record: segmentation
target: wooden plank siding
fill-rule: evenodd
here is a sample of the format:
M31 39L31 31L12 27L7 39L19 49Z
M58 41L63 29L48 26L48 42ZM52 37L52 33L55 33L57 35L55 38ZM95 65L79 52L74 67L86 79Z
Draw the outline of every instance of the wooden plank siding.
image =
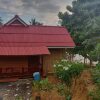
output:
M18 71L22 70L21 69L21 68L25 67L23 68L28 68L28 58L26 57L18 57L14 56L16 57L8 56L4 56L0 57L0 68L13 68L15 72ZM9 69L8 72L10 71Z
M17 56L19 57L15 56L0 56L0 77L5 77L16 76L17 74L17 76L21 74L21 73L25 73L28 72L28 58L23 56Z
M6 77L11 77L9 76L13 77L12 76L22 77L27 76L27 75L32 77L33 72L38 71L39 71L39 65L38 67L39 63L39 56L0 56L0 76L1 78Z
M56 62L65 57L65 49L49 49L51 54L49 55L33 56L0 56L0 77L2 77L2 75L11 76L15 75L15 74L24 76L24 77L28 75L30 75L32 78L32 73L37 72L35 71L40 71L41 73L41 75L46 75L46 73L53 73L54 69L53 71L53 66Z
M57 61L58 61L63 58L65 57L65 49L49 49L49 50L51 54L49 55L47 55L43 56L43 73L47 74L48 73L53 73L54 69L53 71L53 66L56 62Z

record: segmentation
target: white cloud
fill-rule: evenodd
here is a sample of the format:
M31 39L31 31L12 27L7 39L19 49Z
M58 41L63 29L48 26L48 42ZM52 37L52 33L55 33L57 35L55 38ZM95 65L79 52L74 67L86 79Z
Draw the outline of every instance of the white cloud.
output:
M7 21L9 19L16 14L20 15L23 19L23 16L26 21L27 21L31 20L27 18L36 17L36 19L42 21L40 22L44 22L44 24L51 25L57 25L58 19L58 17L57 16L59 11L65 12L64 11L66 10L66 6L70 4L71 4L72 0L0 0L0 15L3 19Z

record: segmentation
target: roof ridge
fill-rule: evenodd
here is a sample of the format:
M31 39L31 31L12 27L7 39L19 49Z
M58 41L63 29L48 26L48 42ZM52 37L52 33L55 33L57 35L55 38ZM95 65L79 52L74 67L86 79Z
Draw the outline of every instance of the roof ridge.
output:
M64 26L56 26L44 25L29 25L30 28L30 26L37 27L54 27L65 28Z
M9 26L10 25L17 20L18 21L23 25L25 26L29 26L25 23L27 22L25 22L17 15L15 15L12 19L5 23L4 26L6 25Z

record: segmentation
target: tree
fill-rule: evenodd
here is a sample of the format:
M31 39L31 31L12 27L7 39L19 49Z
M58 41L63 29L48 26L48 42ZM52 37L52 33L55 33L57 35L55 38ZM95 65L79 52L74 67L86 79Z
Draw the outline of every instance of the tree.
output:
M93 60L91 56L92 53L89 52L93 52L95 50L96 46L100 41L100 0L77 0L76 2L76 0L72 2L72 6L73 7L69 6L66 7L67 11L63 13L61 12L59 12L58 16L60 20L60 24L63 26L67 27L67 28L71 34L72 37L76 44L76 46L74 50L72 50L72 53L76 53L80 54L86 58L90 58L88 59Z
M3 21L1 17L0 18L0 25L4 24L1 22Z
M96 61L99 61L100 64L100 43L98 43L93 51L90 52L91 58Z
M37 19L33 18L35 19L32 18L30 22L31 25L43 25L43 23L41 23L35 20Z

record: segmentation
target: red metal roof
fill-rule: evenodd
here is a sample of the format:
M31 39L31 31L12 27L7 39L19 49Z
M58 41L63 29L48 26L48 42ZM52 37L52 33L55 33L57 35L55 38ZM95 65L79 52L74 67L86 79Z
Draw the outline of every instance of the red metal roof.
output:
M38 54L42 54L40 53L43 52L43 53L46 52L47 49L45 49L43 48L44 51L41 51L42 50L41 46L50 47L57 47L59 48L64 47L73 48L75 45L69 33L65 27L55 26L39 26L27 25L23 20L18 17L20 16L16 16L13 18L4 25L5 26L0 27L0 55L5 55L5 54L9 55L11 54L10 50L12 51L12 55L16 54L21 55L21 53L23 54L22 55L26 53L27 56L26 50L27 52L29 48L30 53L28 52L29 55L34 53L35 54L37 54L38 51ZM39 53L39 50L40 48L40 51L42 52ZM21 50L23 51L24 50L24 52L22 53ZM34 50L33 49L33 48L36 48ZM26 48L25 51L24 48L25 48ZM30 50L33 50L33 53L32 51ZM8 49L8 53L7 51ZM2 50L2 54L1 52ZM35 50L37 51L35 51L34 51Z
M8 46L6 45L11 46L34 46L41 45L39 46L44 45L49 47L53 46L62 47L64 46L65 47L74 47L75 45L73 41L65 27L53 26L26 26L28 27L20 26L3 26L0 30L0 46Z
M50 54L50 52L49 52L47 47L43 46L38 46L40 47L0 47L0 55L4 56L5 55L16 55L14 56L19 55L37 55Z

